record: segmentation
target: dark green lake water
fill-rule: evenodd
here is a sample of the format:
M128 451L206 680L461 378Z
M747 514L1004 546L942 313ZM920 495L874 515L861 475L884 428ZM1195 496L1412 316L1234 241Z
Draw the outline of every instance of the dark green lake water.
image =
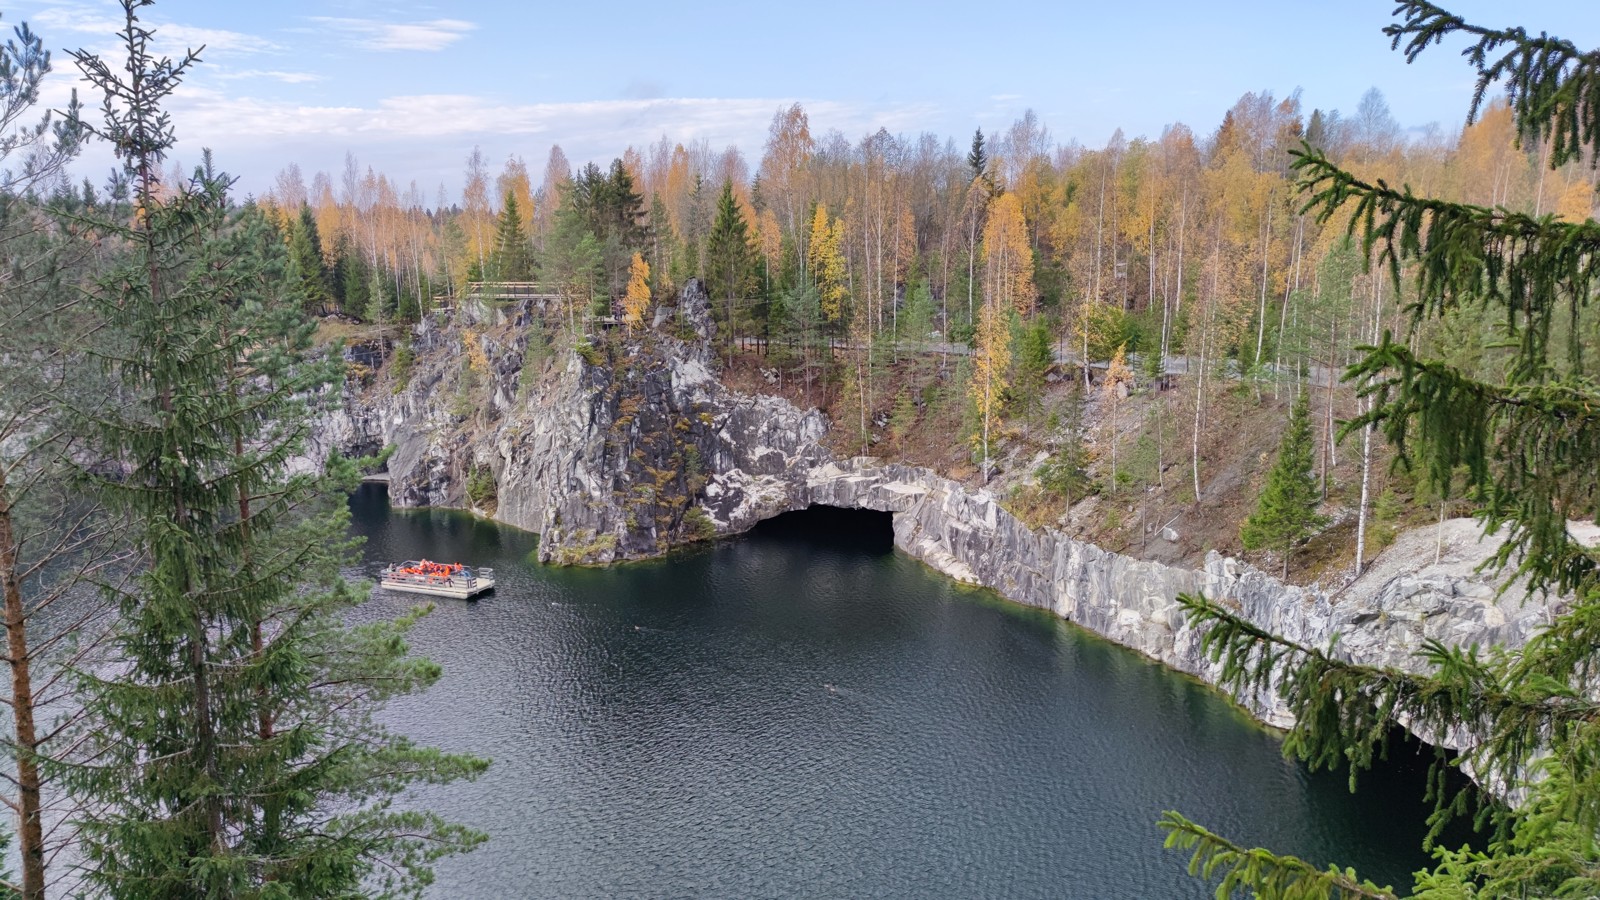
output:
M819 509L769 522L748 536L663 561L594 571L549 569L529 562L534 536L449 511L390 511L381 488L368 485L352 502L370 576L385 561L423 556L496 567L499 588L478 602L444 601L414 632L413 648L445 666L435 688L391 705L384 720L425 743L491 756L494 766L481 781L419 790L413 801L490 832L488 845L442 864L432 898L815 897L1199 898L1211 891L1185 874L1186 856L1162 849L1156 819L1171 807L1236 840L1357 868L1378 882L1410 883L1408 873L1423 864L1423 766L1412 757L1366 777L1353 797L1342 774L1311 773L1281 757L1279 740L1199 685L1052 617L961 587L892 549L886 518ZM418 598L378 590L362 615L395 615Z

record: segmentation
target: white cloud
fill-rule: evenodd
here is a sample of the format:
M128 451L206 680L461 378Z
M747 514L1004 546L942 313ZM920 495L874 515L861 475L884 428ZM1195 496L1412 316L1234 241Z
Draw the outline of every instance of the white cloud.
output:
M315 138L334 143L353 139L406 141L430 138L459 138L465 143L481 135L535 136L562 142L576 141L616 144L609 152L620 153L628 144L650 141L664 133L681 140L706 139L716 143L737 140L749 150L760 146L773 111L794 101L790 99L722 98L615 99L562 103L509 104L473 95L429 94L388 97L373 106L310 106L260 98L230 96L213 89L192 86L181 89L173 112L189 133L207 134L207 139L253 143L265 138ZM893 130L915 126L934 111L925 105L868 109L830 101L803 101L813 121L843 130L846 134L865 133L881 126Z
M35 31L50 33L64 31L110 35L122 27L123 21L119 18L108 14L109 6L102 5L60 4L43 9L29 18L29 22Z
M259 36L228 30L193 26L141 17L141 24L153 32L152 49L155 53L177 57L190 49L205 47L207 51L246 53L278 52L284 49L281 45ZM113 4L68 2L51 5L32 16L30 24L38 32L48 35L64 33L92 34L108 42L126 25L121 16L112 14L115 8ZM112 52L108 43L102 56Z
M280 52L284 49L282 45L261 37L232 31L167 23L152 25L162 46L178 46L197 49L204 46L207 51L250 53Z
M216 87L189 85L179 90L170 106L181 143L176 153L185 160L198 157L199 147L214 147L225 170L242 174L244 190L266 190L275 171L292 161L309 171L337 171L347 150L403 183L419 176L423 184L458 183L461 161L475 144L495 156L515 152L531 159L539 157L551 143L559 143L576 165L592 160L603 164L630 146L646 146L664 135L673 142L707 141L713 148L736 145L753 158L759 156L774 111L799 99L808 111L814 131L837 128L851 140L884 127L893 132L915 131L939 111L930 105L870 106L795 98L699 98L621 99L563 103L514 103L465 94L428 94L389 97L375 104L314 106L263 97L242 97Z
M478 27L474 23L456 19L439 19L427 21L400 23L374 19L337 18L333 17L313 17L312 21L335 28L351 37L355 45L364 49L383 51L411 50L420 51L438 51L460 40Z
M300 84L316 82L325 80L325 76L316 73L287 71L250 69L246 70L215 72L210 73L212 78L224 81L267 79L287 84Z

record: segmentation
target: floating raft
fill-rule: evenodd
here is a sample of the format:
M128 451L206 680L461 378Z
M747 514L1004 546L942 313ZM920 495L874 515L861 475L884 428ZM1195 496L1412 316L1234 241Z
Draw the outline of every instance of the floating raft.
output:
M391 590L425 594L458 599L470 599L495 587L494 569L483 567L470 567L455 563L438 563L427 560L409 560L385 566L380 575L380 586Z

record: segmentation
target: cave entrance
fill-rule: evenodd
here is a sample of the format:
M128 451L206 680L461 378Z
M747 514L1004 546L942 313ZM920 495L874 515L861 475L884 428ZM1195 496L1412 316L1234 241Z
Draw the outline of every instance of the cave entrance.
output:
M845 549L880 554L891 553L894 547L893 516L890 512L814 505L805 509L784 513L760 523L748 533L757 540L801 541L832 549Z
M1386 756L1375 760L1371 768L1357 774L1358 793L1386 798L1387 814L1382 821L1351 819L1347 826L1351 830L1347 840L1396 845L1397 852L1402 842L1425 831L1427 818L1434 808L1434 801L1428 794L1430 768L1436 757L1437 748L1394 725L1389 731ZM1487 796L1459 769L1451 767L1445 770L1444 787L1449 797L1463 790L1470 796L1469 811L1448 821L1438 839L1441 845L1453 848L1465 845L1483 849L1487 835L1474 830L1472 818L1479 801L1497 802ZM1334 771L1322 770L1308 775L1307 788L1313 797L1323 793L1333 801L1328 804L1336 808L1340 802L1331 795L1348 793L1348 767L1342 766ZM1456 753L1445 749L1443 758L1454 761Z

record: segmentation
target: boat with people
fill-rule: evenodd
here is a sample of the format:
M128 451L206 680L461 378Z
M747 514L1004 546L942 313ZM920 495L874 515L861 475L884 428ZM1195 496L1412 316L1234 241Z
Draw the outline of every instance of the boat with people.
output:
M406 561L386 566L380 574L379 585L387 589L460 599L469 599L493 589L495 582L493 569L485 567L472 567L457 563L441 563L424 559Z

